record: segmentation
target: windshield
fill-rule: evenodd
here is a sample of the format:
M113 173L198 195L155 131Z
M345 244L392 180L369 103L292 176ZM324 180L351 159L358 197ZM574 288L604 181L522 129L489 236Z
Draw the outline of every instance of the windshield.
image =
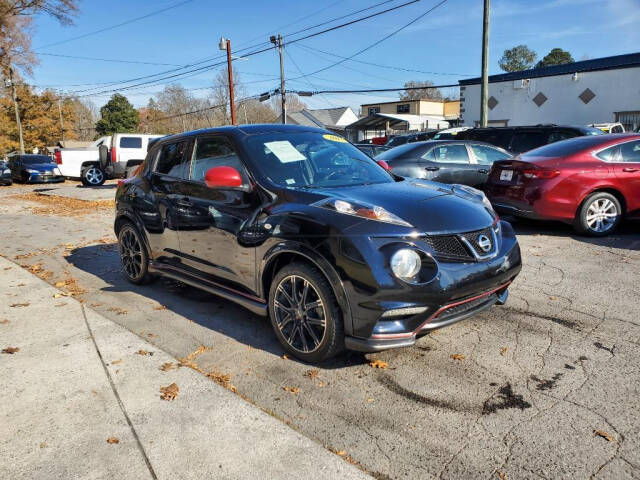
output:
M390 147L394 147L405 144L408 142L408 138L405 136L398 136L391 138L385 145Z
M339 136L312 132L302 132L298 133L273 133L254 136L246 140L249 152L255 166L262 174L274 183L283 187L307 188L335 187L394 182L393 177L362 152Z
M51 158L45 155L28 155L26 156L22 156L21 159L22 163L28 165L42 164L55 163Z
M601 135L605 133L601 130L597 128L593 127L585 127L581 128L582 133L586 135Z

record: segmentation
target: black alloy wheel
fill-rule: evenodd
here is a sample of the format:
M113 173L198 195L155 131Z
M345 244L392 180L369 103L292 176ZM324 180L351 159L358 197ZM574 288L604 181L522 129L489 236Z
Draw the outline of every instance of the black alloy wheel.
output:
M149 259L146 248L137 229L131 223L126 223L121 229L118 235L118 240L120 257L123 270L128 280L135 284L143 284L150 280L151 276L148 271L148 267Z
M301 263L294 263L279 271L272 282L269 298L269 309L271 322L277 337L286 350L295 356L305 361L316 362L332 357L342 350L344 345L344 337L341 313L330 286L324 276L314 267Z

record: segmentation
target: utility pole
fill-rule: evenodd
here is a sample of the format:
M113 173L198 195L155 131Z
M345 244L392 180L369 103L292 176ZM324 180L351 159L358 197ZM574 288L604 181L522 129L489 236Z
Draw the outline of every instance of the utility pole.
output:
M282 124L286 124L286 104L285 83L284 70L283 55L282 36L279 34L277 37L273 36L270 37L270 42L277 46L279 51L280 67L281 84L280 88L281 100L282 120Z
M230 107L231 121L232 125L236 125L236 114L234 100L233 70L232 69L231 43L229 39L225 39L222 36L219 46L220 50L226 50L227 56L228 83L229 93Z
M58 102L59 112L60 122L61 134L63 145L65 141L64 125L63 121L63 117L61 104L61 100L59 97Z
M10 63L9 68L9 85L12 90L12 97L14 105L16 121L19 135L20 150L21 154L25 153L21 121L20 117L17 94L15 84L13 80L13 68Z
M480 126L486 127L488 123L488 67L489 33L490 5L490 0L484 0L483 30L482 53L482 67L481 90Z

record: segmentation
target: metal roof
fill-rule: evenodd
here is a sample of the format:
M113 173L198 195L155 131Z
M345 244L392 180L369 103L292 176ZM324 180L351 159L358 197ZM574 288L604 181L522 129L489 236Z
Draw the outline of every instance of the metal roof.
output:
M388 120L390 128L406 122L410 125L424 124L427 120L437 122L447 123L442 116L437 116L404 114L390 114L376 113L362 118L348 125L344 128L349 129L368 127L373 127L377 125L385 125Z
M488 76L490 83L504 82L524 79L563 75L584 72L628 68L636 66L640 66L640 52L637 53L627 54L575 62L571 63L502 74ZM458 81L461 86L467 85L480 84L481 77Z

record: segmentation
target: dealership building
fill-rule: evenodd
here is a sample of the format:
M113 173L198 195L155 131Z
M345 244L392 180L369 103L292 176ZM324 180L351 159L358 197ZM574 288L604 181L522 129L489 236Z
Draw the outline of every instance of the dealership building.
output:
M636 53L581 61L573 63L489 76L488 105L488 126L510 126L543 124L584 125L609 122L621 122L627 130L634 130L640 126L640 53ZM480 119L481 78L460 80L460 112L461 124L468 126L478 126Z

